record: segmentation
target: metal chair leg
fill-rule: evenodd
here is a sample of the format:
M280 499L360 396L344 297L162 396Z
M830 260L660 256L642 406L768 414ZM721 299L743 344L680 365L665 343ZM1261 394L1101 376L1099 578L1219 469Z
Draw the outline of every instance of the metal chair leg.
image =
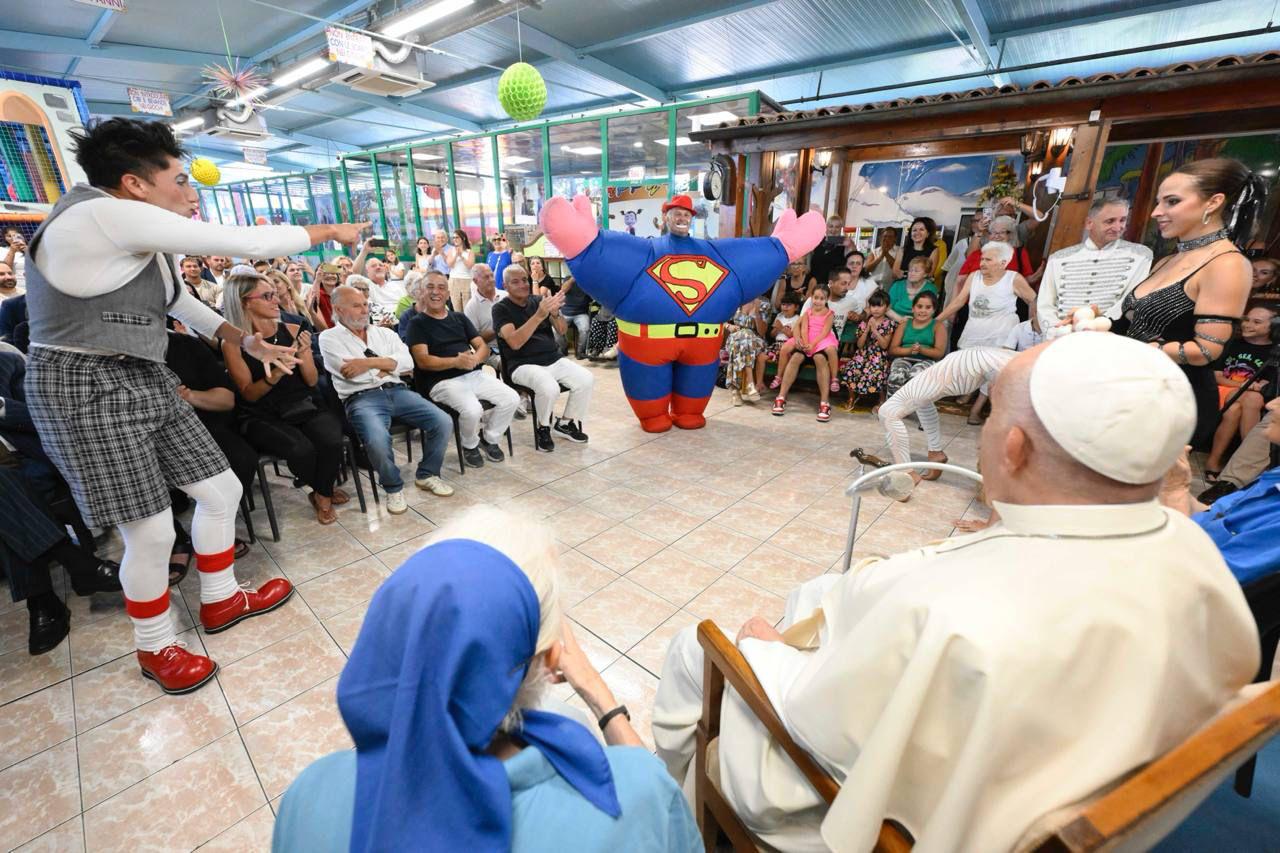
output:
M360 508L362 513L367 513L367 507L363 487L360 478L359 468L356 461L353 443L349 437L344 437L344 444L345 456L351 472Z
M250 544L254 544L257 540L256 533L254 528L247 496L251 495L251 490L242 496L240 503L240 511L244 521Z
M265 476L265 466L261 461L259 464L259 485L268 519L272 531L273 541L280 541L278 522L275 514L273 505L267 480Z
M465 465L463 459L463 448L461 442L460 420L455 415L452 419L456 451L457 451L460 474L465 475Z

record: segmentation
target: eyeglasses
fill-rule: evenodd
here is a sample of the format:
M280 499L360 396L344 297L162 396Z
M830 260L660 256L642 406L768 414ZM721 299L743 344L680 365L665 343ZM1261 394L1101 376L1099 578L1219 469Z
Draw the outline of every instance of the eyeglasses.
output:
M246 297L246 300L250 300L259 299L272 302L278 301L277 293L273 292Z

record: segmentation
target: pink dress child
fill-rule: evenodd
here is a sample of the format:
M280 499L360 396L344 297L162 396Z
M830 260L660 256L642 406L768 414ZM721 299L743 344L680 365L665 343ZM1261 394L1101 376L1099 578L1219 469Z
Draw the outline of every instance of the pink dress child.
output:
M821 332L826 321L831 312L829 310L820 316L811 310L808 319L808 327L806 337L810 339ZM811 345L810 351L814 356L826 349L838 346L838 341L833 329L828 331L827 335L815 344Z

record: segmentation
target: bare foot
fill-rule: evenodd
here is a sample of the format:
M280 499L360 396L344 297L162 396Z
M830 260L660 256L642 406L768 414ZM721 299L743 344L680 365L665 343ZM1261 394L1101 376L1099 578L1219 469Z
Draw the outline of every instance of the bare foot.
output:
M972 519L970 520L962 519L952 521L956 531L967 533L977 532L985 529L993 523L993 519L982 520Z

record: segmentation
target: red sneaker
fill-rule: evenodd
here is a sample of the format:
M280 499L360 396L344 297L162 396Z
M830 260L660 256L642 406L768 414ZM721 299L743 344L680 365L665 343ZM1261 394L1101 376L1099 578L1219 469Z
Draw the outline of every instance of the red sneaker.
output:
M200 620L207 634L217 633L230 627L245 619L272 611L285 603L294 594L294 587L288 580L281 578L274 578L266 582L259 590L242 589L223 601L200 605Z
M208 657L192 653L179 644L174 643L156 652L136 651L143 676L156 682L165 693L176 695L192 692L211 680L217 672L218 665Z

